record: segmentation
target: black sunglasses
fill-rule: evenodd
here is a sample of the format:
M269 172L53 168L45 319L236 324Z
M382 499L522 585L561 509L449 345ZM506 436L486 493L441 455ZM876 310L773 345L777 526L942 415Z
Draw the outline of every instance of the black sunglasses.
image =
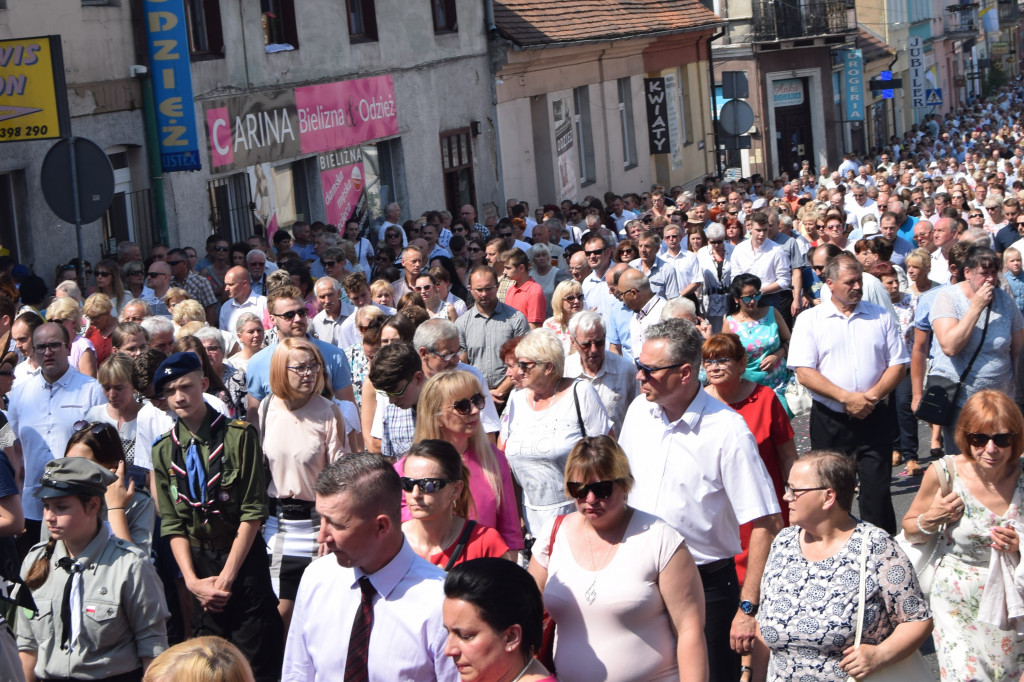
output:
M297 315L303 318L307 316L307 312L304 307L298 309L278 314L270 314L274 316L283 318L287 320L291 320Z
M452 408L459 414L465 416L470 414L473 407L480 411L484 409L486 401L482 394L478 393L468 398L459 400L452 404Z
M593 492L596 499L606 499L611 496L616 480L604 480L593 483L585 484L581 482L571 481L566 482L566 488L570 495L576 500L583 501L588 497L589 493Z
M998 447L1005 448L1010 446L1015 435L1012 431L1002 433L991 434L981 433L970 433L966 434L967 442L973 447L986 447L990 439Z
M177 266L186 262L185 260L168 260L167 263L169 266L173 267Z
M457 482L452 480L436 478L428 478L414 479L406 477L400 477L401 488L406 492L413 493L414 487L419 486L421 492L429 494L435 493L449 484Z

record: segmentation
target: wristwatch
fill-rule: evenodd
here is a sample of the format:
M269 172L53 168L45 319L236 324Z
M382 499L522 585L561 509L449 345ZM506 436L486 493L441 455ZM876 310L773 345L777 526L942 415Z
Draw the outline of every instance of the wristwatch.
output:
M758 613L759 605L748 600L742 600L739 605L740 610L746 615L750 616L754 616Z

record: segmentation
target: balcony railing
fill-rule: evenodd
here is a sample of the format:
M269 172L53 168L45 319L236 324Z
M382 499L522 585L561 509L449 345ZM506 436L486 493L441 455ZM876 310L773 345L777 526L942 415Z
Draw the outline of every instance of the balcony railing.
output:
M999 0L998 5L998 11L1000 22L1013 21L1017 21L1020 17L1019 9L1016 0Z
M753 0L752 41L757 42L770 42L827 36L836 36L856 32L856 15L852 0Z
M960 4L947 6L944 18L945 33L947 37L956 37L965 38L976 35L979 27L978 4Z

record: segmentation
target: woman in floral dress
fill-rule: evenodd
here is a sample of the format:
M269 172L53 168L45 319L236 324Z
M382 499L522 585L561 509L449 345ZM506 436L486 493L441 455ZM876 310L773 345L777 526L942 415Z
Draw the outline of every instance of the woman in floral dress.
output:
M761 295L761 280L755 275L745 273L734 276L729 291L730 298L729 305L730 315L726 317L724 330L736 334L740 339L746 351L747 365L743 378L765 386L773 390L786 410L788 416L793 417L785 397L785 389L790 377L786 364L790 335L790 331L780 313L773 307L760 305Z

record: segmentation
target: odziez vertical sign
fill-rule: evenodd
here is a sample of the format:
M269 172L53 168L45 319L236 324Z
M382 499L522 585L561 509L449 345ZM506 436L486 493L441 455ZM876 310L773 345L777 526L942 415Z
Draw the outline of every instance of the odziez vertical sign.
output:
M60 36L43 36L0 41L0 142L62 138L70 135L69 117Z
M158 141L161 158L161 168L165 172L201 169L197 128L195 118L191 77L188 35L183 0L143 0L143 10L146 32L151 78L155 103Z
M665 83L665 78L644 78L644 89L646 105L650 155L671 153L670 136L666 119L667 113Z

